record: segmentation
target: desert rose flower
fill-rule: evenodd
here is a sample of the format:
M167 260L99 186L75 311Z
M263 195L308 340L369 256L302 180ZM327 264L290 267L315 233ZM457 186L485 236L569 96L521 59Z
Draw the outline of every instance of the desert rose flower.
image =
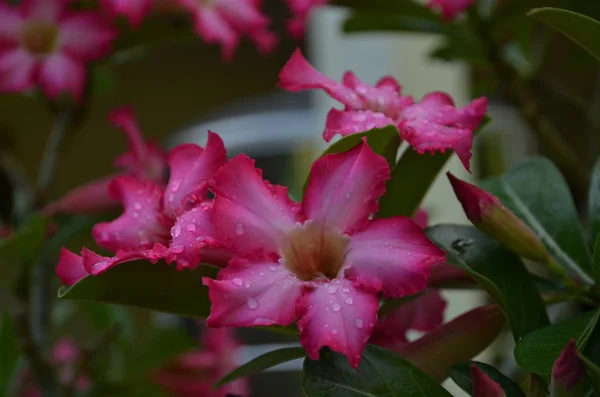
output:
M224 327L266 326L274 324L287 325L299 318L300 341L311 359L318 359L320 347L326 346L347 356L352 366L358 366L362 351L376 323L380 292L389 297L399 297L416 293L426 288L430 266L445 261L444 253L427 239L420 227L408 218L400 217L371 220L370 215L378 211L377 199L385 192L385 182L391 173L387 162L364 142L344 153L326 155L314 162L302 203L293 202L288 195L287 189L264 181L252 160L244 155L237 155L216 173L211 188L215 195L213 221L218 239L236 255L225 269L221 270L217 280L204 278L212 305L208 326Z
M197 267L201 257L208 262L218 264L227 256L215 239L213 226L211 222L212 202L207 200L208 181L213 175L227 160L225 149L221 138L210 131L206 148L193 144L183 144L172 149L169 155L170 178L166 188L150 181L144 181L128 176L119 177L110 182L109 193L112 198L121 202L124 208L124 214L111 222L106 222L95 225L91 233L99 246L116 253L113 257L103 257L84 248L79 256L63 249L56 271L62 282L69 285L78 281L87 274L97 275L118 264L129 260L145 259L155 262L163 258L169 263L176 263L178 269Z
M196 33L208 43L220 43L222 50L222 57L226 60L231 60L242 37L247 36L253 41L261 53L268 53L277 45L278 39L274 33L268 30L270 20L260 11L261 0L174 0L189 11L192 16Z
M443 92L435 92L428 94L416 103L411 96L402 96L400 84L390 76L384 77L374 86L369 85L360 80L350 71L345 72L341 84L319 73L297 49L280 72L280 84L284 89L294 92L312 89L321 89L345 106L344 110L333 109L328 113L323 138L329 142L337 133L343 136L389 125L397 126L402 137L419 153L451 150L455 151L465 167L469 169L473 136L473 131L477 129L487 109L487 98L480 98L463 108L456 108L451 97Z
M105 21L100 13L93 11L82 11L72 12L67 9L67 2L60 0L23 0L19 6L9 6L4 2L0 4L0 91L9 92L22 92L39 85L45 95L54 100L66 93L70 94L77 100L81 100L85 83L87 63L98 59L108 52L117 33L110 24Z
M506 395L504 391L501 386L475 365L471 365L471 372L473 383L472 393L473 397L505 397Z
M144 18L150 10L155 0L101 0L101 5L112 14L126 17L130 24L136 28L140 26Z
M141 133L136 121L131 107L116 108L109 116L109 121L124 132L130 149L124 154L115 159L115 165L123 170L124 174L132 176L139 180L150 181L163 184L165 179L167 167L167 154L152 141L146 141ZM119 202L109 197L109 186L111 182L118 175L114 175L95 180L75 188L56 201L50 204L44 208L44 215L52 215L58 213L85 214L104 211L118 206Z
M311 11L316 7L326 5L329 0L285 0L292 15L292 17L287 24L287 30L294 38L300 38L304 36L306 24Z
M214 383L235 369L240 365L238 358L239 343L235 338L233 330L229 328L209 328L204 331L201 343L201 349L185 354L172 363L155 374L154 380L168 392L175 397L226 397L232 395L243 397L250 395L249 385L247 379L241 378L213 391Z
M552 396L563 397L573 397L582 395L584 382L586 376L586 372L584 364L579 356L579 353L574 340L571 340L567 345L555 362L552 371L552 379L550 388Z
M451 21L455 19L459 15L467 9L473 6L476 2L476 0L429 0L427 5L430 9L441 12L443 18L447 21Z

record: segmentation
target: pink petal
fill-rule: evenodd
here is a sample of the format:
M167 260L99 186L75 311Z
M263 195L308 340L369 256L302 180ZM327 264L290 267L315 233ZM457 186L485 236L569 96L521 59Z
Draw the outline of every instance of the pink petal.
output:
M443 323L446 302L437 290L427 290L424 294L402 304L379 320L373 332L371 342L376 343L385 347L408 342L406 334L409 330L413 330L425 332L432 330Z
M18 45L19 36L24 20L22 16L17 9L6 4L0 2L0 47L7 45Z
M223 17L239 32L250 32L264 28L270 23L269 18L261 13L258 6L254 0L219 0L216 6Z
M239 155L227 162L216 174L210 186L215 194L213 220L219 241L241 255L260 252L266 254L279 251L286 233L293 228L296 223L302 220L299 216L300 206L289 198L287 188L263 181L261 171L255 168L253 160L244 155Z
M295 92L312 89L321 89L340 102L353 109L363 109L363 102L354 90L331 79L325 76L318 71L308 62L299 49L296 49L279 74L279 85L289 91Z
M59 365L64 364L68 364L72 365L77 363L75 362L80 358L81 352L76 343L72 339L68 338L60 338L56 343L53 349L52 354L52 359L54 363Z
M100 212L114 208L118 206L118 202L110 198L108 192L109 185L114 177L112 176L89 182L73 189L67 193L58 200L46 206L43 211L45 215L50 216L58 213L85 214Z
M27 52L18 46L17 48L0 51L0 91L9 92L21 92L31 88L35 85L34 77L36 65L36 60Z
M177 263L177 268L194 268L199 264L202 257L202 248L209 246L218 247L215 237L215 232L211 221L212 209L212 203L206 202L191 209L177 217L175 224L171 229L172 240L168 251L165 258L168 263Z
M135 250L152 247L156 243L166 244L169 240L169 223L160 210L160 204L162 197L162 189L153 183L140 181L130 177L122 176L112 181L109 187L109 193L112 198L121 202L124 208L124 213L112 222L106 222L95 225L92 231L93 236L99 246L113 251L124 250Z
M394 77L390 76L384 76L377 82L376 87L379 88L387 89L396 93L401 94L401 86L397 80Z
M193 10L194 24L196 33L208 43L220 43L222 48L222 56L224 60L231 60L238 45L240 35L214 7L203 8L199 6L195 6L200 8Z
M427 227L428 226L429 218L428 212L426 210L419 208L412 218L412 219L417 225L423 229Z
M56 22L65 10L66 6L66 1L62 0L22 0L21 5L22 13L27 19L32 20L48 22Z
M211 313L207 320L209 326L224 327L266 326L276 324L287 325L294 321L296 302L301 295L302 283L289 270L279 263L266 261L261 263L255 263L239 258L234 258L226 268L220 271L217 280L204 278L203 282L209 289L209 297L212 304Z
M300 332L300 342L307 352L309 358L315 360L319 359L319 352L322 347L326 346L335 351L346 355L351 365L356 368L360 362L361 354L370 336L376 321L379 302L376 294L368 293L354 287L350 281L344 280L334 280L319 285L313 290L302 295L301 303L298 307L298 315L300 319L297 324Z
M473 386L472 393L473 397L505 397L505 393L502 387L496 382L475 365L471 365L471 373L473 382Z
M162 258L162 249L152 249L124 252L126 251L119 251L112 257L105 257L97 254L83 247L81 254L86 271L93 275L98 275L119 264L135 260L147 260L155 263Z
M45 94L51 99L57 100L61 94L70 93L76 100L80 100L83 93L86 72L83 64L63 54L57 53L43 60L38 78L41 86Z
M576 345L575 340L571 340L563 350L558 358L555 362L552 369L552 387L556 389L571 390L584 380L586 371L585 366L579 356L579 353Z
M206 194L208 181L227 161L227 156L223 142L217 134L209 131L207 143L205 149L195 144L182 144L172 149L169 155L170 178L166 189L163 203L166 213L173 216L181 206L194 195L200 198Z
M125 16L133 27L138 28L141 24L143 19L149 11L154 0L102 0L100 4L113 15L121 15Z
M364 82L354 75L352 71L346 71L343 77L343 85L354 90L362 99L364 109L368 109L374 112L382 113L391 118L396 119L403 108L413 103L412 97L402 97L400 94L400 87L394 79L390 77L385 77L374 87ZM398 89L389 89L393 87Z
M73 285L90 274L85 270L82 257L79 256L64 248L62 248L56 270L56 274L64 285Z
M334 108L329 111L327 116L325 128L323 135L324 140L328 142L337 134L344 136L350 135L355 133L364 132L375 128L379 128L395 124L394 120L386 116L382 113L374 112L370 110L339 110Z
M429 0L426 6L436 11L439 10L442 14L443 18L447 21L451 21L457 18L457 16L467 9L475 4L477 0Z
M88 61L98 59L110 51L112 43L117 36L118 32L106 21L100 13L92 11L81 11L76 13L73 13L61 20L60 25L60 39L61 48L71 56L78 59Z
M444 252L428 240L421 228L410 219L401 217L377 219L370 222L366 229L351 236L346 262L349 267L346 271L347 277L375 291L382 291L386 296L395 298L414 294L422 290L427 286L430 267L435 264L445 262Z
M374 153L368 143L364 142L347 152L327 155L320 158L313 164L302 204L304 212L308 219L336 228L341 232L350 233L361 228L367 224L369 215L377 212L378 207L377 200L385 191L385 181L389 179L390 171L387 161L382 157Z
M134 163L140 163L146 154L146 143L135 118L132 107L130 106L125 106L112 110L108 117L111 124L120 129L125 133L131 154L134 159ZM128 171L132 171L136 164L124 164L116 163L120 166L131 167Z
M249 34L251 38L255 44L258 50L262 54L267 54L271 52L276 48L280 41L278 35L268 30L264 29L253 32Z

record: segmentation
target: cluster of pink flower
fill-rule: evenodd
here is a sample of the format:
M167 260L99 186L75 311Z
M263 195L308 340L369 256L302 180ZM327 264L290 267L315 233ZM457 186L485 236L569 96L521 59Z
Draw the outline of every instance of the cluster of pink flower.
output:
M379 297L398 298L419 293L427 287L432 267L445 263L445 253L428 240L421 228L426 224L426 214L417 214L419 223L404 217L376 218L379 197L384 194L390 170L387 160L375 153L365 141L345 153L324 155L313 163L302 203L290 200L286 188L266 182L250 157L239 155L228 161L222 139L210 131L205 148L191 144L176 146L166 158L154 145L143 142L130 109L119 109L111 115L112 122L127 131L132 150L116 162L126 169L126 174L99 181L77 189L47 208L47 213L77 209L87 202L96 208L119 201L124 206L124 213L114 221L95 225L92 233L98 245L115 253L112 257L104 257L84 248L79 256L64 249L56 272L65 284L73 284L90 274L97 275L120 263L140 259L175 264L179 270L195 268L201 261L223 266L217 279L204 279L212 305L208 325L218 327L288 325L297 320L301 342L311 358L318 358L320 348L326 346L347 356L354 367L358 365L363 348L368 341L405 342L408 329L428 331L442 322L445 303L438 292L429 292L378 321ZM486 99L478 99L464 109L456 109L447 94L432 93L418 103L400 94L400 86L392 77L385 77L374 88L347 72L343 84L338 84L316 71L297 51L281 72L281 85L289 89L322 88L346 105L345 111L331 110L324 135L327 140L336 132L344 135L390 124L398 126L403 138L419 151L455 149L468 168L473 133L486 111ZM167 165L170 172L168 182L162 178ZM107 190L110 197L97 193L102 189Z

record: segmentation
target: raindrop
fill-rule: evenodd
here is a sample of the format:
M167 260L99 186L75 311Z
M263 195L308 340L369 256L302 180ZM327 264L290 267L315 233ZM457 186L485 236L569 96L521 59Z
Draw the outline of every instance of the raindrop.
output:
M460 238L462 239L458 239L453 242L452 243L452 248L460 252L465 252L466 248L473 244L473 240L470 238Z
M337 292L337 287L332 285L328 287L328 292L329 294L333 294Z
M278 269L274 266L270 266L269 269L271 272L276 272L277 270Z
M358 318L356 318L355 321L355 326L360 329L362 329L364 325L364 323L362 319Z
M142 206L141 204L136 202L134 205L134 209L139 210L143 207Z
M339 312L341 309L340 305L336 303L337 304L334 304L332 308L334 312Z
M254 298L250 297L249 299L248 297L247 304L248 308L252 310L256 310L257 309L259 305L257 301Z
M344 293L348 293L350 291L349 288L345 287L342 289L343 294Z
M334 329L330 332L334 335L337 335L338 333L338 331Z
M240 278L234 278L233 281L234 284L238 286L241 286L243 282Z
M345 299L345 303L349 305L352 305L353 304L353 300L352 297L349 297Z
M191 232L195 232L196 230L196 226L193 224L188 224L186 228L187 230Z
M139 213L137 212L133 212L132 215L134 218L138 218L139 217Z
M181 233L181 226L179 225L175 225L177 226L174 226L171 232L172 236L175 238L177 238Z
M238 235L242 235L244 232L244 226L240 223L238 223L235 228L235 233Z
M177 192L179 189L181 185L182 181L180 180L176 180L174 181L173 181L171 190L174 192Z

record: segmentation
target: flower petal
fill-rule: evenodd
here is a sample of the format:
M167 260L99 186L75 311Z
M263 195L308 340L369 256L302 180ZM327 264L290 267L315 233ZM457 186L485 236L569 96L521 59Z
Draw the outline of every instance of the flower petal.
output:
M268 25L270 21L269 18L261 13L259 7L258 8L259 3L253 0L219 0L217 7L222 16L239 32L250 32L263 29Z
M303 294L298 310L299 321L297 325L300 332L300 342L307 352L309 358L315 360L319 358L319 352L322 347L326 346L335 351L346 355L351 365L356 368L359 364L362 352L370 336L376 321L379 302L376 294L365 292L357 288L348 280L334 280L334 281L318 285L314 290Z
M41 86L45 94L51 99L58 99L62 93L69 93L77 100L81 100L85 81L85 68L83 64L61 53L57 53L43 60L38 77Z
M56 267L56 274L64 285L73 285L90 274L84 268L83 258L64 248L62 248L57 266Z
M220 43L222 48L221 53L224 60L231 60L238 45L240 35L235 30L219 12L215 7L202 7L199 5L192 5L192 10L194 21L195 32L208 43Z
M376 291L382 291L386 296L395 298L414 294L422 290L427 286L430 267L435 264L445 262L444 252L428 240L419 226L410 219L401 217L381 219L375 219L362 231L351 236L348 252L346 256L346 276L360 284Z
M381 113L368 110L339 110L334 108L329 111L327 116L325 128L323 135L324 140L328 142L337 134L344 136L356 133L368 131L374 128L379 128L395 124L395 121Z
M166 189L163 203L166 213L172 216L176 214L177 210L193 195L198 196L192 201L196 201L206 194L209 180L227 161L226 151L222 139L216 134L209 131L207 143L205 149L195 144L185 144L179 145L170 151L168 162L170 169L170 178Z
M234 258L226 268L220 271L217 280L204 278L203 282L209 289L209 296L212 304L211 313L207 320L209 326L226 327L263 326L277 324L285 326L293 322L295 318L296 301L301 296L302 282L298 279L284 266L275 262L252 263L240 258Z
M254 168L254 160L244 155L239 155L227 162L216 174L210 186L215 194L213 220L219 241L239 254L244 255L259 252L265 254L279 251L286 232L292 229L297 222L301 220L298 214L300 209L298 204L289 199L287 188L263 181L260 170Z
M460 14L468 8L475 4L477 0L429 0L426 6L433 10L439 10L442 14L443 18L447 21L451 21L455 19Z
M136 28L140 26L143 19L150 9L154 0L101 0L101 5L113 15L122 15L126 17L131 25Z
M427 290L424 294L402 304L379 320L373 332L373 336L370 341L385 347L408 342L406 334L409 330L414 330L424 332L430 331L443 323L446 304L439 291L435 290Z
M111 222L100 223L94 226L92 234L99 246L113 251L124 250L135 250L152 247L156 243L166 244L169 240L169 223L160 210L160 204L162 196L162 189L153 183L140 181L128 176L121 176L112 181L109 187L109 193L112 198L121 202L124 208L124 213L119 217Z
M0 47L7 45L16 45L18 42L21 29L24 19L21 13L16 8L0 2Z
M389 179L390 171L387 160L373 152L368 143L364 142L347 152L327 155L320 158L313 164L302 204L304 212L308 219L336 228L342 232L350 233L361 228L367 224L369 215L377 212L378 206L376 201L385 191L385 181Z
M318 71L308 62L299 49L296 49L279 74L279 85L283 88L289 91L295 92L312 89L322 89L334 98L350 108L359 109L363 108L363 102L356 92L350 88L327 77Z
M56 22L64 11L66 7L66 1L62 0L22 0L21 5L23 14L28 19L46 22Z
M172 241L166 254L165 258L168 263L177 263L177 268L195 268L203 258L201 249L205 247L217 247L219 246L215 238L215 232L211 221L212 209L212 203L205 202L189 210L178 216L176 221L171 230Z
M112 257L106 257L99 255L84 247L81 252L81 256L83 260L84 267L86 271L93 275L98 275L121 263L136 260L148 260L155 264L163 255L163 248L157 245L154 249L131 251L119 251Z
M17 48L0 51L0 91L9 92L21 92L29 89L33 87L35 83L34 76L37 62L31 55L21 48Z
M106 21L100 13L92 11L79 11L81 12L73 13L63 19L60 24L60 36L59 40L63 51L66 51L70 56L86 61L98 59L110 51L112 43L117 36L118 32Z
M419 208L413 216L412 219L417 225L423 229L427 227L428 225L429 219L429 215L427 211L423 209Z
M110 198L108 193L110 183L115 176L108 177L88 182L88 183L77 187L68 192L58 200L46 206L43 211L45 215L53 215L58 213L85 214L100 212L114 208L118 206L118 202Z
M403 108L414 103L412 97L404 97L400 95L401 89L396 80L388 76L385 77L377 83L377 86L372 86L362 81L352 71L346 71L343 77L343 82L344 86L351 88L362 98L364 108L369 109L375 112L379 112L391 118L396 119Z

